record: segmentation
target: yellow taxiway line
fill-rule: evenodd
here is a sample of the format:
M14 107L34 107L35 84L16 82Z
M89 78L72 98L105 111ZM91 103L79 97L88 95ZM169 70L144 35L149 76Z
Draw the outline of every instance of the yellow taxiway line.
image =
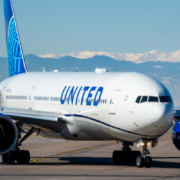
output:
M89 147L87 147L75 150L71 151L65 152L58 154L50 156L40 158L32 160L32 162L36 163L40 163L41 162L37 162L40 160L52 157L61 156L65 154L67 154L81 151L89 149L103 146L113 144L117 142L118 141L113 141L113 142L102 144Z

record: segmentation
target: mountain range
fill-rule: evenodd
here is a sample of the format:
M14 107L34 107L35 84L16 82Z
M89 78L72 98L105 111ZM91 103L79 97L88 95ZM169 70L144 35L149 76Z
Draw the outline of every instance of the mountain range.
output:
M79 72L88 71L93 71L97 68L107 68L111 72L137 72L144 73L150 75L158 80L164 84L169 90L173 97L174 101L176 105L180 105L180 62L175 62L177 63L172 62L152 61L143 62L139 63L132 62L125 60L117 60L111 57L103 55L97 55L90 58L83 59L81 58L77 58L70 56L63 56L59 58L48 58L36 56L31 54L25 56L27 68L29 72L43 71L43 66L46 71L56 70L63 71L81 71ZM0 57L0 82L8 77L8 66L7 59L3 57Z
M165 62L172 62L177 63L175 62L180 62L180 50L179 50L175 52L169 53L158 50L153 50L148 52L136 54L128 53L120 53L102 52L91 52L87 51L83 52L74 52L67 54L48 54L39 56L39 57L46 58L53 58L58 59L67 56L69 56L81 59L86 59L91 58L97 56L104 56L108 57L121 61L123 60L132 62L136 63L140 63L152 61L158 62L156 61Z

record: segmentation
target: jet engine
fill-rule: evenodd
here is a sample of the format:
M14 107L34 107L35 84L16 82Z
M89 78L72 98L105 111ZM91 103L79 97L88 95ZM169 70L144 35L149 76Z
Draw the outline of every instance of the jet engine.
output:
M180 120L176 122L173 128L172 133L172 139L174 144L176 148L180 151Z
M1 114L0 115L0 154L4 154L10 151L15 146L18 139L18 130L16 125L13 120L9 117L5 115Z

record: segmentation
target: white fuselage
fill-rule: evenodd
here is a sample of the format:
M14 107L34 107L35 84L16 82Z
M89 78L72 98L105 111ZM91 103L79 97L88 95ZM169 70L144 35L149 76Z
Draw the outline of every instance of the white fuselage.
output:
M58 112L64 114L68 117L71 117L76 124L75 133L73 128L68 128L71 134L76 133L77 137L62 136L63 132L59 131L59 137L63 137L68 139L87 140L116 140L135 141L141 137L154 138L161 136L168 130L172 123L173 117L173 103L163 103L159 101L159 96L170 96L169 92L161 83L149 76L138 73L86 73L74 72L70 73L63 72L59 73L25 73L9 78L1 83L1 98L2 106L6 107L54 112ZM147 96L158 97L158 102L151 102L137 103L135 102L138 96ZM56 132L58 135L58 126Z

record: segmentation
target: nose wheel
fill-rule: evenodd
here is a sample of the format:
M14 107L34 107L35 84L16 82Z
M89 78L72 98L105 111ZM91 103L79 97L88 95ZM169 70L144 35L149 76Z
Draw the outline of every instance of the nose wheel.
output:
M150 154L149 150L147 150L147 146L148 142L147 140L144 140L143 151L143 155L142 156L138 156L136 159L136 166L139 168L145 167L148 168L152 167L152 159L149 155L148 157L147 154Z
M136 164L138 168L140 168L144 167L148 168L152 167L152 158L149 156L144 157L142 156L138 156L136 159Z

